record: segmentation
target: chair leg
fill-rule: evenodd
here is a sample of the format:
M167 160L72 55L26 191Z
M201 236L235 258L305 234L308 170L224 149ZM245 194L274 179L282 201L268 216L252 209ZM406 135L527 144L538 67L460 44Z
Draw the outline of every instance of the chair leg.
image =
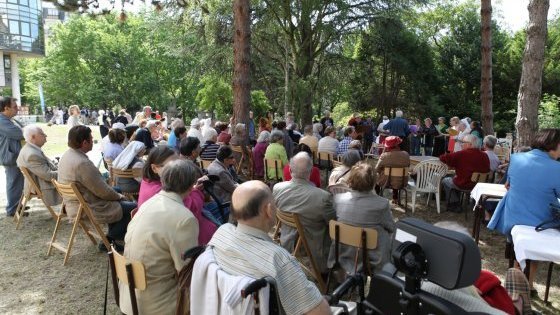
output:
M43 201L45 200L43 200L42 199L43 203L55 221L58 217L58 216L51 206L49 206Z
M414 190L411 192L412 204L412 213L414 213L415 209L416 198L417 192L418 191Z
M78 225L80 224L80 220L79 219L81 215L81 208L78 212L78 214L74 223L68 244L67 250L64 258L63 265L64 266L65 266L70 256L71 251L76 233Z
M436 205L438 214L440 214L440 196L439 192L435 192L436 200Z
M431 192L428 192L426 203L426 206L429 206L431 194Z
M29 196L23 195L25 196L22 196L19 203L14 216L14 220L16 221L16 230L18 230L25 212L25 208L29 199L30 199L30 196Z
M60 223L62 219L63 210L62 211L62 208L60 213L57 217L54 231L50 242L48 247L47 256L50 256L53 246L54 242L55 243L58 230L60 226ZM62 207L64 207L63 205Z
M95 238L91 235L91 231L90 230L83 221L80 220L79 224L82 229L86 235L90 240L93 244L93 245L97 245L97 242Z

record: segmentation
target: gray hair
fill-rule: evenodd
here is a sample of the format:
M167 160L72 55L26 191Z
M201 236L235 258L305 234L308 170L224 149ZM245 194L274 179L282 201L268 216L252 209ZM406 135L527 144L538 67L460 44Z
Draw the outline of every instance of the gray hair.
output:
M480 147L479 139L475 136L471 134L468 134L463 137L462 142L467 142L471 143L473 147L477 148L481 148Z
M471 235L468 229L464 226L454 221L442 221L435 223L434 226L453 231L468 235L470 237Z
M245 124L241 123L239 123L235 125L234 131L235 135L239 135L237 136L243 135L244 131L245 133L246 128Z
M270 143L275 143L279 141L284 139L284 134L282 131L278 130L273 130L271 134L270 135Z
M171 127L172 130L179 127L185 127L185 124L183 120L179 118L175 118L172 122L170 127Z
M350 168L360 161L361 159L360 155L358 151L352 149L343 154L341 159L343 164L344 165Z
M261 143L269 141L271 135L269 131L265 130L259 134L259 135L257 139L257 143Z
M218 135L216 130L213 128L203 128L202 133L203 138L207 140L211 140Z
M23 128L23 135L26 142L30 142L31 139L33 135L37 134L42 130L38 125L32 124L33 125L28 125Z
M313 132L316 133L320 133L323 129L323 127L321 123L317 123L313 124Z
M395 114L396 117L402 117L403 115L403 111L399 110L397 110Z
M162 189L167 192L174 192L178 194L183 194L193 187L200 173L194 163L190 161L181 159L168 162L164 167L161 174Z
M311 125L306 125L304 128L304 134L308 135L312 135L313 133L313 126Z
M312 170L313 164L311 158L307 152L298 152L290 161L290 171L293 178L302 179L308 180Z
M497 143L497 139L495 136L491 135L487 135L484 139L483 142L486 147L491 150L493 150L495 147Z

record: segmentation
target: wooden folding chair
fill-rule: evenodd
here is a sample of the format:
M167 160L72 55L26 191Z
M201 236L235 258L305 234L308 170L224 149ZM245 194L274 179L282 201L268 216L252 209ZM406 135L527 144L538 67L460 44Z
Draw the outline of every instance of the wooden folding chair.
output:
M67 247L60 243L56 242L57 235L62 218L61 214L58 216L52 238L48 247L47 256L50 256L53 247L65 253L63 264L65 266L69 258L78 226L82 229L94 245L97 245L97 239L104 243L105 247L108 248L111 246L100 225L95 218L91 209L88 204L84 199L81 193L78 189L75 183L65 184L61 184L53 179L52 181L57 190L64 200L78 200L79 206ZM95 231L90 230L88 223L93 227ZM85 214L85 218L81 217Z
M139 314L135 289L142 291L146 289L147 285L146 274L145 267L142 262L134 261L130 261L120 254L111 246L111 251L108 253L111 271L114 293L117 305L120 309L120 294L118 285L119 281L128 286L129 290L131 305L133 313L135 315Z
M378 233L376 229L372 228L366 228L358 227L333 220L329 221L329 235L334 243L335 255L335 263L329 271L329 274L327 284L327 289L329 286L332 273L335 269L340 267L339 258L339 245L341 244L351 246L356 248L354 263L354 274L358 271L357 269L359 256L361 250L362 260L362 271L364 275L369 276L374 275L369 265L369 258L368 251L376 249L378 244Z
M111 167L112 179L114 182L114 184L116 184L119 178L128 179L134 179L140 177L140 179L143 175L143 169L141 168L135 168L123 170L112 168ZM139 192L123 192L122 194L130 201L136 201L138 198Z
M210 160L200 159L199 165L202 169L207 170L210 165L213 161L214 160Z
M253 169L252 156L252 152L249 147L247 150L247 155L244 151L242 146L231 146L233 152L237 153L241 155L241 159L238 161L236 161L237 165L236 163L235 169L237 174L242 174L241 172L243 169L244 163L247 163L248 170L249 174L249 178L252 179L253 177Z
M332 153L324 151L318 151L317 154L318 164L320 169L322 169L326 170L326 177L328 180L330 171L334 168L333 163L334 159Z
M115 181L113 177L112 166L112 159L104 159L104 160L106 164L109 175L108 184L111 186L115 186Z
M405 202L404 207L406 212L407 204L407 200L408 192L406 189L407 185L408 185L409 167L384 167L384 173L387 178L385 184L381 189L380 195L383 196L383 193L386 188L394 189L398 189L398 203L400 204L401 195L401 191L405 191ZM397 187L393 187L392 183L392 179L397 177L401 177L401 181L402 181L401 185Z
M26 167L19 167L25 179L30 185L30 189L22 195L19 202L14 216L14 220L16 223L16 230L18 229L24 216L25 208L29 200L36 198L41 200L55 221L58 217L58 216L51 206L47 205L44 200L42 192L39 186L35 181Z
M279 159L266 159L265 157L264 162L264 180L266 183L273 184L282 181L283 167L284 169L283 161ZM270 175L269 177L269 170L268 172L269 167L274 167L275 171L275 175L274 176Z
M298 258L299 251L302 244L313 270L309 270L305 265L301 259L303 257L299 257L300 264L305 271L313 276L317 282L320 290L322 293L326 293L326 285L322 278L321 273L314 258L313 254L311 251L306 238L303 226L300 221L298 214L277 210L276 216L278 221L276 225L273 238L279 242L280 229L282 225L285 225L293 228L297 230L298 234L294 249L292 253L294 257Z

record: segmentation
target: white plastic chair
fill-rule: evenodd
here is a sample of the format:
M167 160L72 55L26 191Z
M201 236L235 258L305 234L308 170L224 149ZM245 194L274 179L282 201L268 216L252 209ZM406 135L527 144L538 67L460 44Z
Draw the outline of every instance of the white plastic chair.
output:
M440 184L442 179L447 173L448 167L436 159L431 160L425 160L416 165L413 171L417 176L416 182L409 180L407 189L411 191L412 195L412 211L414 214L416 198L416 193L421 192L428 193L427 204L428 206L429 204L431 193L434 193L436 197L437 212L440 213Z

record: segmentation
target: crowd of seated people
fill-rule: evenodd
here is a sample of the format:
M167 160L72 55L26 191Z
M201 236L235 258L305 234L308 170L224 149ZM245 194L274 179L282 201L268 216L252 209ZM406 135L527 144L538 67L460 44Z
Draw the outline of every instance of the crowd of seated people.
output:
M388 179L384 171L387 167L406 167L410 165L409 153L399 147L403 140L399 135L385 137L384 151L375 167L368 161L364 161L355 127L346 127L342 141L336 139L336 128L327 125L324 135L315 134L313 125L305 126L303 137L297 137L295 123L278 122L272 132L262 130L256 140L256 145L251 149L245 124L239 124L223 129L224 123L214 129L207 119L202 127L199 120L192 119L189 132L180 124L172 124L175 144L157 145L157 140L161 138L160 124L150 119L125 144L126 134L119 124L110 130L104 151L115 169L127 170L135 168L143 168L141 179L118 179L112 188L86 155L94 146L90 128L80 125L73 127L68 134L69 150L61 157L58 169L43 157L41 149L47 139L41 129L30 126L23 131L27 143L21 150L17 164L29 168L41 186L49 204L59 203L60 199L49 180L56 177L61 183L76 183L100 223L109 225L108 237L124 245L125 257L144 263L149 289L137 294L141 313L151 314L166 313L175 308L176 293L179 285L175 277L187 264L180 256L187 248L207 244L212 247L218 264L231 274L255 277L270 276L276 279L283 308L300 313L328 313L327 304L313 283L309 281L289 252L293 251L297 231L282 225L279 247L267 236L276 221L275 214L277 210L298 214L307 240L321 273L325 274L333 263L333 248L329 234L329 220L335 220L355 226L375 229L378 233L378 247L368 252L371 271L378 271L389 258L392 234L396 230L389 201L375 192L375 187L385 187ZM536 136L532 152L512 155L507 175L509 192L496 210L489 227L507 235L515 224L535 225L549 218L548 204L556 200L554 190L560 190L560 184L545 175L557 169L560 155L560 132L554 129L542 131ZM461 137L455 136L455 143L461 146L461 151L441 155L440 160L455 169L456 175L443 181L453 210L458 200L457 192L475 186L470 177L474 171L483 173L495 169L495 136L485 136L482 142L476 133L464 133ZM285 166L277 171L284 180L269 188L262 182L250 181L243 184L234 168L239 161L231 147L237 145L251 152L256 177L264 175L264 159L279 159ZM314 164L315 153L326 150L341 158L342 166L333 169L327 184L345 184L351 191L334 196L322 187L319 169ZM217 176L213 191L221 202L231 202L231 218L217 221L209 207L209 197L204 191L203 182L209 180L202 172ZM356 260L354 248L342 246L339 254L342 267L349 274L361 269L361 259ZM122 286L121 311L130 313L127 291ZM137 203L127 201L120 192L139 191ZM74 218L77 208L76 200L66 200L69 217ZM213 162L203 171L197 162L207 158ZM225 142L218 141L218 131L232 137ZM530 203L531 207L513 207L521 203ZM459 123L459 132L467 130L464 123ZM438 295L445 296L452 293L435 290ZM391 183L386 187L396 187L404 183ZM273 166L269 165L268 174L274 174ZM526 199L528 190L535 197ZM137 207L138 211L132 217L131 210ZM146 154L151 139L152 149ZM190 132L194 137L183 137ZM501 314L490 309L489 313Z

